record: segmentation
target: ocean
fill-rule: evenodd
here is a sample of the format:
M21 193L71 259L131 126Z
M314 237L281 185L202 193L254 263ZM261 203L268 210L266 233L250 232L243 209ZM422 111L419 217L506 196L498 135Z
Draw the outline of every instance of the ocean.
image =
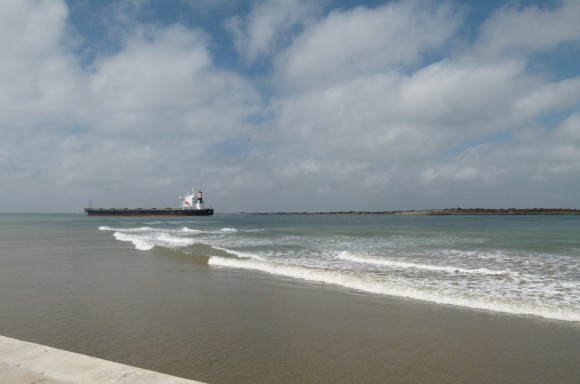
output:
M0 334L211 383L248 382L458 382L578 382L580 369L580 216L283 215L217 215L210 217L172 218L144 217L90 217L72 214L1 214L0 221Z

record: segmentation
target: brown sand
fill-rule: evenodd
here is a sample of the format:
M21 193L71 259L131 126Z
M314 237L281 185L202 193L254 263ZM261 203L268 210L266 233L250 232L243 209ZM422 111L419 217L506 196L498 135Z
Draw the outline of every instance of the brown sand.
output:
M544 383L579 383L580 379L580 324L562 322L522 316L512 316L359 293L333 286L307 283L253 272L210 268L201 259L157 250L147 253L127 249L125 255L115 251L106 262L91 256L82 262L95 264L69 271L74 265L47 259L46 263L36 260L35 268L12 266L12 273L1 274L3 289L0 295L0 334L208 383Z

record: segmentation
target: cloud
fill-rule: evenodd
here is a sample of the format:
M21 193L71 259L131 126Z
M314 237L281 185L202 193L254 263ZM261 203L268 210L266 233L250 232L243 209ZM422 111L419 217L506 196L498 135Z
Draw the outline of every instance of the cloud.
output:
M420 65L424 55L441 50L457 30L462 17L447 3L429 3L416 1L393 2L377 8L358 7L350 10L339 10L331 12L328 16L306 29L289 48L275 59L277 79L282 88L289 88L321 86L341 81L345 78L392 70L399 70Z
M176 25L165 28L154 29L145 36L132 37L126 41L121 52L115 55L101 59L94 65L94 71L88 75L89 99L93 102L87 111L87 124L111 145L107 152L122 153L123 157L130 156L130 162L120 158L116 167L121 173L128 172L139 175L149 182L158 178L160 174L174 181L183 173L182 164L192 164L185 168L190 172L198 167L197 172L202 172L204 157L212 155L209 151L215 145L245 135L248 126L245 121L252 117L261 103L258 94L247 80L235 74L217 69L212 65L203 34Z
M571 21L578 8L574 2L561 2L552 7L504 7L491 13L471 37L465 38L467 7L451 2L404 1L342 9L310 2L283 2L269 0L252 3L247 13L211 13L229 28L228 42L202 23L155 22L144 17L154 2L124 2L120 8L104 7L99 15L108 28L99 39L73 30L70 11L63 1L5 1L0 4L0 41L7 53L0 56L0 196L0 211L25 206L28 211L78 211L90 199L99 206L170 206L176 202L171 198L193 182L207 190L207 199L220 211L316 210L433 208L453 206L577 206L580 141L580 76L558 73L549 63L565 61L559 49L579 43L577 26ZM537 56L548 58L542 72L533 69ZM543 25L546 36L535 39L532 24ZM82 56L82 52L108 45L89 58ZM34 196L41 188L50 206ZM239 57L246 61L243 68L236 67ZM236 45L227 57L222 49Z
M534 5L522 8L511 5L507 5L501 8L482 25L480 35L477 44L477 54L480 59L502 58L506 56L524 55L541 51L548 51L562 44L567 43L578 45L580 41L580 2L573 0L559 1L553 9L548 6L541 7Z
M516 197L541 178L550 179L557 173L570 175L576 163L550 153L573 153L579 149L578 143L560 144L560 129L537 129L546 115L566 114L578 107L580 96L577 77L552 82L542 74L530 72L528 66L531 56L513 55L500 60L475 60L481 52L481 39L461 51L447 52L447 47L458 32L463 17L448 4L438 6L421 2L399 2L374 9L361 7L346 11L336 11L307 28L276 58L275 77L281 96L275 99L273 106L273 124L279 131L276 153L266 161L276 165L278 182L291 185L290 179L318 186L309 190L312 196L319 196L318 204L348 184L355 185L357 190L376 205L376 194L387 194L397 202L403 195L420 200L418 190L429 191L426 195L433 203L466 193L468 204L477 205L479 199L499 206L505 204L497 191L505 188L512 204L518 201ZM534 47L534 53L551 49L570 40L564 37ZM564 11L550 9L539 11L533 9L534 18L551 20L552 14ZM481 33L486 36L503 26L490 21ZM435 52L448 55L446 59L430 63L425 60ZM531 9L525 8L521 13L513 12L510 17L525 19ZM525 32L527 23L516 23L515 36ZM428 38L415 34L412 30L430 31ZM571 184L570 178L558 180L560 186ZM521 132L528 132L529 140L522 140ZM540 192L537 200L546 201Z
M580 146L580 113L574 113L568 118L563 122L557 134L557 138L566 142L572 144ZM580 154L576 151L574 155L576 160Z
M440 160L424 169L421 174L425 187L436 193L446 194L450 189L469 190L465 185L465 181L475 187L473 192L480 200L482 191L496 191L494 199L499 200L504 197L510 205L538 204L545 206L559 206L562 201L573 201L574 189L569 187L571 183L575 183L576 176L580 171L580 155L578 150L580 146L580 116L576 113L568 118L553 130L530 128L520 130L511 142L498 144L486 144L467 149L456 157L452 163ZM498 194L497 189L503 189ZM475 189L481 192L476 194Z
M303 28L313 16L319 13L324 2L306 2L299 0L268 0L254 3L250 12L246 17L235 16L226 20L225 25L233 37L235 48L250 64L262 57L270 56L290 40L290 32L296 28Z
M577 105L580 101L580 77L576 77L554 82L547 82L535 88L532 92L518 100L515 106L519 115L530 119L552 111L558 111L570 106Z
M65 39L67 10L62 2L49 2L5 1L0 6L0 41L3 51L0 57L0 130L6 129L10 130L30 123L32 118L36 120L49 119L64 121L68 119L65 113L68 103L76 97L78 92L74 79L78 75L75 56L68 54ZM24 19L20 15L27 15Z
M248 81L234 74L213 68L203 34L176 25L161 29L154 29L145 36L132 37L126 41L120 53L97 61L94 67L94 72L89 75L89 90L91 99L95 103L91 110L97 114L91 119L100 129L118 132L125 130L137 131L189 132L211 142L223 140L236 132L232 127L253 113L257 95Z
M91 188L116 190L129 182L139 186L141 190L194 182L190 178L203 177L205 156L217 156L210 151L219 143L247 135L248 121L261 105L260 97L250 82L239 75L215 68L207 48L208 41L203 33L176 25L162 26L143 25L132 35L124 35L119 52L100 57L88 68L83 68L64 44L67 19L66 6L56 2L19 2L12 9L3 3L2 18L18 20L2 31L1 39L10 49L11 55L0 58L3 100L0 121L0 170L6 183L25 190L41 183L47 192L61 189L75 195L77 199ZM53 198L52 205L67 204L63 199ZM14 44L10 36L18 36Z
M321 175L329 172L334 176L347 173L343 179L362 180L366 172L371 170L384 177L386 168L415 166L446 154L457 147L468 145L474 141L517 128L522 122L521 105L540 84L537 80L526 75L520 62L508 62L491 65L477 65L473 63L445 61L433 64L410 75L389 72L346 79L330 87L322 87L292 94L277 101L275 112L286 152L290 154L299 154L298 158L308 164L304 169L305 173L317 172ZM387 175L390 180L398 179ZM328 164L336 164L331 169Z

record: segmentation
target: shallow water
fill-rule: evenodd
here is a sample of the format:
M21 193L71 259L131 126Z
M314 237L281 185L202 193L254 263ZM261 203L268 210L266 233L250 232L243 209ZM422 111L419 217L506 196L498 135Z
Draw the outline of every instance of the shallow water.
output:
M545 217L453 216L327 216L268 216L221 216L210 221L155 221L119 222L118 227L100 226L100 230L112 232L117 240L131 242L138 250L148 250L156 246L188 253L208 253L210 266L255 270L292 278L326 283L372 293L412 298L431 302L517 314L525 314L568 321L580 321L580 218L572 216Z

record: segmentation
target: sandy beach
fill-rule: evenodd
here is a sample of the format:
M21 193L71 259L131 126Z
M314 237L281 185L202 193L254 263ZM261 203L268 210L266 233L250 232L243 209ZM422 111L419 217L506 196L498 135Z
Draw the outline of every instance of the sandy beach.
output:
M580 375L580 330L577 326L524 317L500 315L396 299L336 291L331 287L297 284L261 276L224 272L234 296L221 298L230 304L241 303L238 321L224 328L218 344L207 345L203 348L216 354L218 377L201 377L208 382L275 382L408 383L412 382L451 383L575 383Z
M131 303L117 300L82 316L62 322L57 313L28 320L30 327L22 327L22 323L2 329L6 335L208 383L318 383L323 382L356 383L576 383L580 373L580 330L579 325L526 317L504 315L359 293L324 285L302 283L261 274L226 270L211 271L197 261L172 259L172 263L181 264L182 271L196 272L194 279L187 278L187 273L177 273L171 281L144 288L148 303ZM116 288L128 289L127 285Z

